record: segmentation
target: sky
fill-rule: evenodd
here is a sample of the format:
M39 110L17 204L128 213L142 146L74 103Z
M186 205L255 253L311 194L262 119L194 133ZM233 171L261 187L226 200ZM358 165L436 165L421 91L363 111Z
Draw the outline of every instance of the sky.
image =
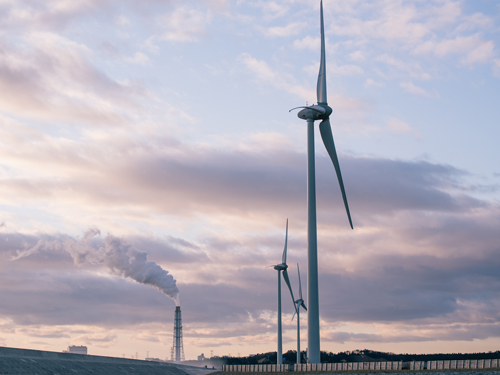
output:
M0 346L62 351L70 345L88 345L88 354L170 358L176 297L180 298L186 359L195 359L197 355L246 355L276 350L276 271L269 266L281 263L286 223L289 219L288 264L292 287L298 293L297 263L301 266L302 289L306 292L306 123L289 109L316 102L316 83L319 65L319 0L47 0L1 0L0 15ZM316 157L321 337L321 350L336 352L363 348L400 353L474 352L500 349L500 150L500 87L500 0L324 0L328 98L334 112L330 118L354 226L349 227L333 166L316 129ZM296 320L292 321L293 303L283 287L284 351L296 348ZM306 348L306 315L301 313L302 349Z

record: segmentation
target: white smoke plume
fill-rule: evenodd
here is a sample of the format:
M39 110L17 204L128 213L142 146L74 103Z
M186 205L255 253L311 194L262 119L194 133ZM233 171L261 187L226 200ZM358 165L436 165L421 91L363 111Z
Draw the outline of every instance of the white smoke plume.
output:
M138 250L123 240L119 238L109 234L104 238L103 244L93 243L93 239L101 234L98 228L93 227L87 230L84 234L81 240L77 241L71 238L67 238L62 241L46 241L40 240L34 247L21 251L17 251L17 255L10 260L16 260L28 256L45 248L64 248L72 257L75 264L78 265L88 264L93 265L103 265L109 269L114 274L129 278L142 284L153 286L175 301L177 306L180 306L179 295L179 291L176 285L176 281L171 274L153 261L148 261L146 252Z

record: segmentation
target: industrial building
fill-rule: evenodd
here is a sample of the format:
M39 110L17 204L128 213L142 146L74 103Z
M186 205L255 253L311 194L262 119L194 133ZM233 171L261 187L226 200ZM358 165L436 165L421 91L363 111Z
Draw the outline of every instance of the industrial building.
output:
M85 346L79 346L71 345L73 346L69 346L67 350L63 351L63 353L67 353L78 354L87 355L87 347Z

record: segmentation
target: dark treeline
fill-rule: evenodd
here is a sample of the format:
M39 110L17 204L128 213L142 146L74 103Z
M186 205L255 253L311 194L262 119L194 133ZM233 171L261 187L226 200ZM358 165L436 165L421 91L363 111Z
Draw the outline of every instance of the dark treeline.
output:
M352 362L390 361L422 361L445 360L489 359L493 359L500 358L500 351L484 353L465 353L431 354L400 354L381 352L366 349L359 350L340 352L336 354L329 352L321 352L321 362L325 363ZM246 357L224 357L225 364L276 364L277 356L277 352L271 352L267 353L263 353ZM285 364L292 364L296 363L296 351L291 350L283 354ZM306 352L301 352L304 364L305 360Z

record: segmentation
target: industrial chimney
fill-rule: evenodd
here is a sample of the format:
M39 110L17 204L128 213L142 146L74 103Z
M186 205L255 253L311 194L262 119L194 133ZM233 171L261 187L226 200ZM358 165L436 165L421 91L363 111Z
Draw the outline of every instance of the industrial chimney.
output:
M174 325L173 340L173 346L171 352L171 361L179 362L185 360L184 355L183 343L182 332L182 322L180 306L176 306L175 315Z

